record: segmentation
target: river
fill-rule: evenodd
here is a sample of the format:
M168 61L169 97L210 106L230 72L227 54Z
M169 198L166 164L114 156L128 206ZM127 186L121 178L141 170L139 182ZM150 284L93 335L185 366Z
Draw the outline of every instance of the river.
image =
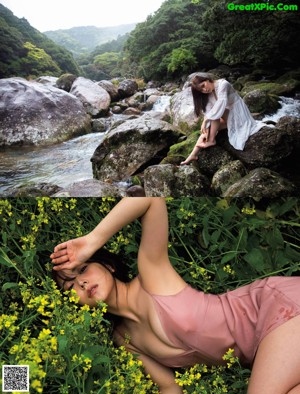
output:
M64 187L74 182L92 178L92 166L90 160L95 150L103 138L106 133L91 133L70 140L65 142L47 147L18 147L10 148L0 151L0 195L12 188L20 187L22 185L45 182ZM300 100L285 97L281 97L281 108L273 115L267 116L263 119L277 121L281 116L290 115L300 117ZM155 104L154 111L163 111L168 107L170 100L169 96L164 96Z

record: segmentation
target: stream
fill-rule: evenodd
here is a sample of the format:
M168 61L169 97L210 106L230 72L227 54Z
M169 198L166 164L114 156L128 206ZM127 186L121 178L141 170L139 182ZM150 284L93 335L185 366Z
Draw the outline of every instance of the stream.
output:
M44 182L64 187L72 183L92 178L92 166L90 160L95 150L103 138L106 133L90 133L70 140L65 142L46 147L20 147L8 148L0 151L0 196L10 189L30 184ZM281 108L273 115L267 116L262 120L271 120L276 121L281 117L285 115L300 117L300 100L286 97L281 97ZM164 111L169 106L170 100L170 96L162 96L155 104L153 110L160 112Z

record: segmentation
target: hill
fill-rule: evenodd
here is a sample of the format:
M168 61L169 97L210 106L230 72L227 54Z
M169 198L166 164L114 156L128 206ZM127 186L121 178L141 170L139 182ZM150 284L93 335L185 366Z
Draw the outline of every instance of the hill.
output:
M55 43L45 35L33 28L25 18L18 18L7 8L0 4L0 78L15 76L28 77L36 77L42 75L50 75L57 76L67 72L79 75L80 69L70 52Z
M75 27L68 29L63 29L52 31L47 31L43 33L49 38L59 45L62 46L72 52L76 57L91 52L96 47L116 39L120 36L124 35L134 29L136 25L134 24L126 24L112 27L99 27L91 26Z

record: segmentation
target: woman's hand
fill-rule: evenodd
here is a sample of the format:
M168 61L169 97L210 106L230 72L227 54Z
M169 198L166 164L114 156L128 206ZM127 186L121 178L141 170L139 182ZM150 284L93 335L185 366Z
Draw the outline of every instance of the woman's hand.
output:
M53 252L50 256L54 265L53 269L57 271L68 269L69 270L75 269L78 266L87 260L93 253L89 245L89 241L88 236L83 236L60 244L55 247Z

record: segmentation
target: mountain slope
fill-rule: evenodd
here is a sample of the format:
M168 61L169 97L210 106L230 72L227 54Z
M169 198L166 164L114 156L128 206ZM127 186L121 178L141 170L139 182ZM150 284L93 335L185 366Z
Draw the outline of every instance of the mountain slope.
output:
M59 46L43 34L31 26L25 18L18 18L7 8L0 4L0 78L13 76L34 77L47 74L57 76L63 73L68 72L78 75L80 71L79 67L70 52Z
M76 56L78 56L91 51L98 46L111 41L131 31L135 28L136 24L126 24L122 25L109 27L100 27L90 26L74 27L70 29L63 29L52 31L47 31L43 33L48 37L59 45L62 46L70 51Z

